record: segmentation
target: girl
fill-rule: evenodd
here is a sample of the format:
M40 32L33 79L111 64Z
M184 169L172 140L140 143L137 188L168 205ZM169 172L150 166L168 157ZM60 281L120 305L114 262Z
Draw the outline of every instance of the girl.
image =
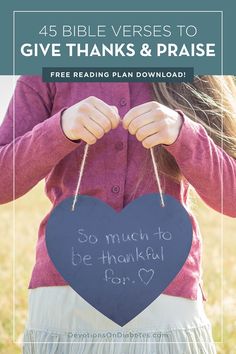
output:
M103 353L182 354L199 353L210 354L216 352L211 332L211 326L204 312L203 300L207 300L202 289L201 256L201 235L196 221L187 206L188 187L192 185L204 201L212 208L231 217L235 217L236 180L235 141L236 134L235 105L236 91L232 77L195 77L192 84L155 83L43 83L40 77L21 76L0 131L0 160L2 173L0 179L0 203L6 203L25 194L44 177L46 182L46 193L54 207L64 199L75 193L79 168L86 143L90 145L79 193L98 197L118 211L134 199L144 194L158 192L149 149L154 148L161 179L161 184L166 193L178 199L188 211L193 225L193 241L189 255L182 269L161 295L141 313L122 328L101 314L70 288L57 271L49 258L45 244L45 226L49 215L44 218L40 226L36 254L36 261L29 286L29 312L24 337L23 354L37 353L48 354ZM15 187L13 191L13 172L12 159L14 150L14 161Z

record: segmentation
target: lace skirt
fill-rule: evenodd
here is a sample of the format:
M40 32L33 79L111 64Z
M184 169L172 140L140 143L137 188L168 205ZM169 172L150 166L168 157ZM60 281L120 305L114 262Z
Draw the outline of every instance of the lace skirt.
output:
M23 354L217 354L212 336L211 325L205 314L200 287L197 301L162 294L141 313L123 327L117 325L104 316L90 305L72 289L68 286L55 286L51 287L42 287L29 290L29 308L23 343Z

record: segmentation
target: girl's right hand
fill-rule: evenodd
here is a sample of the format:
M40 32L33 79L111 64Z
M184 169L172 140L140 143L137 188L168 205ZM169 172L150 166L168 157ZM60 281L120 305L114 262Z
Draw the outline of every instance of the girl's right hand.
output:
M102 138L104 134L117 127L120 121L120 119L117 108L115 106L111 106L94 96L91 96L70 107L63 112L61 120L62 129L67 138L71 140L82 140L91 145L95 143L98 139Z

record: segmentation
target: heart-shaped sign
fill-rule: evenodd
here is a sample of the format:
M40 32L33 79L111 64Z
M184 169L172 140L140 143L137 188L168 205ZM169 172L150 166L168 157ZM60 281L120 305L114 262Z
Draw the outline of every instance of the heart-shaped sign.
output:
M190 251L192 240L192 225L189 217L183 206L174 198L168 195L164 195L165 207L160 206L160 194L146 194L136 199L125 207L121 212L117 212L107 204L96 198L84 195L79 195L75 210L72 210L73 197L67 198L53 210L46 226L46 244L49 255L58 271L74 290L96 309L122 327L140 313L160 295L181 269Z

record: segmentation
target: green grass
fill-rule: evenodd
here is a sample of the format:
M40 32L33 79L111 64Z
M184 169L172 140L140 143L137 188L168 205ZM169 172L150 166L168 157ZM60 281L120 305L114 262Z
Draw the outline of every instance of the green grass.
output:
M235 294L236 284L236 274L235 251L236 247L235 228L236 224L235 219L223 217L224 235L224 244L222 249L221 244L221 215L211 210L195 196L193 204L194 211L197 216L201 228L203 239L203 257L204 287L208 300L204 307L213 327L213 334L215 341L221 341L221 326L222 302L224 306L224 324L223 329L224 343L217 345L218 353L236 354L236 340L235 336L236 322L236 298ZM15 340L21 340L27 313L27 289L34 261L38 226L42 218L49 209L49 203L43 195L43 183L41 183L24 197L16 201L15 265L16 263L15 282ZM1 222L0 229L0 259L1 263L0 272L0 354L17 354L21 352L20 347L13 343L13 291L12 287L13 237L13 220L12 203L0 207ZM223 280L224 290L223 299L221 299L221 278L222 274L221 255L222 250L224 255L224 275Z

